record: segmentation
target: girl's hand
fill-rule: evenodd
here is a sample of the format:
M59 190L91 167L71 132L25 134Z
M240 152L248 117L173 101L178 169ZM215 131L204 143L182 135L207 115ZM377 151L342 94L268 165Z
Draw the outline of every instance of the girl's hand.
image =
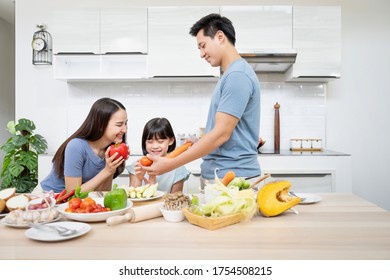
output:
M151 184L149 185L154 184L156 183L156 175L150 175L148 179L145 177L144 176L144 180L145 184Z
M138 161L134 164L134 168L135 176L141 183L144 178L146 172L143 170L139 161Z

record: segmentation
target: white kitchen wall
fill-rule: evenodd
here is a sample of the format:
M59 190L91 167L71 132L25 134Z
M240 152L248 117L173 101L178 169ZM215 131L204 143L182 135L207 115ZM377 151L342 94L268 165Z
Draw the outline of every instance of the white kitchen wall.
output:
M351 1L335 0L331 1L289 0L272 1L260 0L243 0L239 2L232 0L219 1L215 0L180 1L136 1L114 0L109 2L89 0L83 1L69 0L65 2L61 0L17 0L16 5L16 97L15 118L27 117L35 120L40 134L47 136L50 150L55 150L61 139L65 139L69 132L67 103L76 101L69 97L77 93L75 89L69 90L72 85L52 80L52 68L31 66L31 44L32 34L36 31L35 24L46 23L50 32L51 11L64 7L82 8L115 6L126 6L217 5L340 5L342 9L342 66L341 79L328 84L326 91L326 146L330 149L352 154L353 164L353 192L385 208L390 210L390 188L387 176L390 147L387 143L390 138L390 130L385 122L390 119L388 81L390 54L390 39L388 35L390 24L390 1L386 0L369 1L365 0ZM281 104L281 123L287 120L287 116L282 117L289 102L278 100ZM159 107L154 105L163 101L155 99L145 108ZM267 123L265 115L262 130L270 124L270 116ZM174 123L177 133L181 128L181 123ZM135 114L129 113L129 117L136 118L137 109L133 109ZM85 113L77 111L73 113L83 118ZM189 121L190 126L197 127L200 123ZM275 99L263 111L270 113L270 108ZM147 110L148 115L145 120L153 115ZM265 92L262 99L267 99ZM135 105L128 103L127 107ZM138 128L144 124L138 123ZM174 107L169 110L178 110Z

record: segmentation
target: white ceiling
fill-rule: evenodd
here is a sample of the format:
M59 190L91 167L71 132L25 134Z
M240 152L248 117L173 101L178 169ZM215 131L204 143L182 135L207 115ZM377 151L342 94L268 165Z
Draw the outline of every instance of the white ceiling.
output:
M9 23L14 24L15 22L15 0L0 0L0 18L1 18Z

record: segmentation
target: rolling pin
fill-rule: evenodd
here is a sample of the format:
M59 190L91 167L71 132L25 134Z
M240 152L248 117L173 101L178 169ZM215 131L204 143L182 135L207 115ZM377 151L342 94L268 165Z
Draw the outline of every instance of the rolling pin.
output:
M126 222L134 223L150 219L156 218L162 216L160 209L164 204L163 202L154 202L156 203L151 203L136 207L132 207L126 214L119 216L115 216L109 217L106 219L106 223L110 226L111 226Z

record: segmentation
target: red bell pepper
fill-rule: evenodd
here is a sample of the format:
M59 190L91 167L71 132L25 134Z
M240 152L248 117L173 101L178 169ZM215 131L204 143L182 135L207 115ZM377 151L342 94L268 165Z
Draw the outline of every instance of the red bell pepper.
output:
M58 204L62 202L62 197L66 194L67 190L65 188L62 192L57 195L56 196L56 203Z
M75 189L70 190L72 191L67 192L66 188L65 190L61 192L61 194L57 197L56 202L59 203L63 202L67 202L67 199L74 195L75 193Z

